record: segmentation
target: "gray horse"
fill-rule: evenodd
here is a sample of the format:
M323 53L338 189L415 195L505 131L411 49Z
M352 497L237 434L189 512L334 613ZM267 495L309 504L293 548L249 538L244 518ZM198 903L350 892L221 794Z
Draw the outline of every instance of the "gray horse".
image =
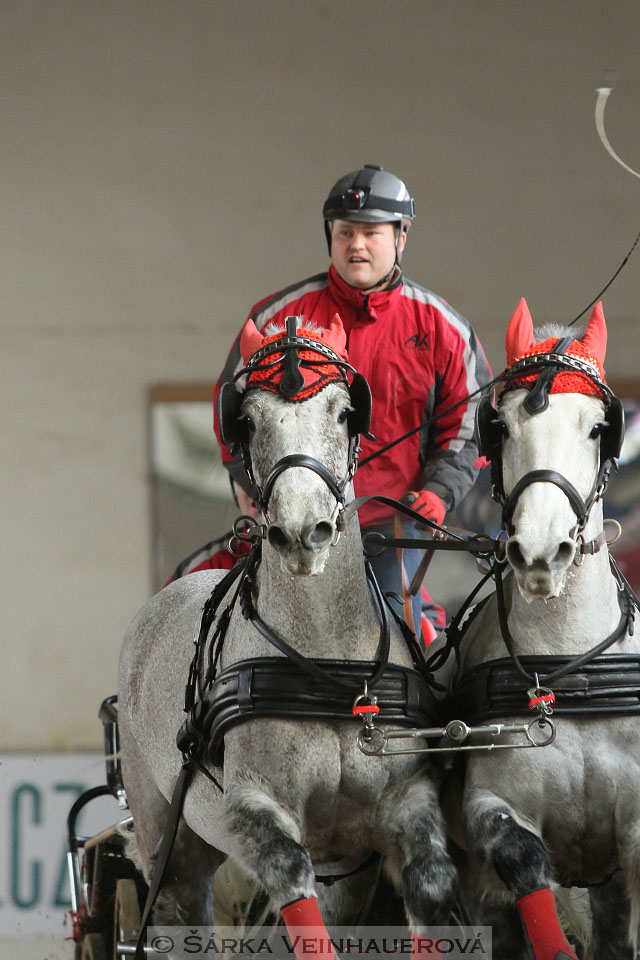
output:
M211 923L211 879L218 865L229 856L259 882L291 927L318 923L316 872L344 873L366 862L371 850L384 855L387 872L403 897L410 929L421 934L427 925L447 922L456 875L448 854L435 778L429 768L411 756L384 760L365 757L355 743L360 725L346 713L343 720L255 718L231 727L225 734L223 767L205 763L223 787L223 794L198 770L191 781L184 801L183 818L154 915L155 923L183 924ZM244 353L264 360L251 366L239 412L224 412L228 429L242 428L247 466L262 494L265 539L251 594L260 621L304 658L375 662L379 653L381 611L366 576L357 516L340 533L337 527L341 500L352 496L351 477L355 463L354 392L350 397L345 372L344 334L338 320L328 331L290 330L288 340L281 332L266 338L266 362L255 333ZM222 573L207 570L175 582L155 596L135 618L125 638L120 660L119 699L123 773L145 871L152 871L180 764L175 735L183 722L184 688L203 608ZM220 670L247 659L281 655L235 604L220 655ZM340 895L326 898L326 923L351 924L368 896L368 872L339 883ZM389 662L412 669L412 656L396 622L389 627ZM274 381L274 345L282 344L280 378ZM362 682L351 691L354 701L363 691ZM314 353L303 354L315 340L321 344Z
M462 810L466 840L486 902L510 905L494 915L494 957L512 959L533 955L538 960L576 958L559 925L551 887L588 887L592 919L592 950L596 960L632 960L638 948L640 909L640 740L638 736L638 682L640 642L632 632L633 596L611 563L604 537L601 496L608 461L618 455L622 433L621 406L604 383L606 328L600 304L594 310L581 342L568 329L542 330L535 337L527 305L522 301L507 331L508 380L496 411L484 400L479 419L482 448L492 459L494 487L503 506L508 566L503 588L474 617L464 637L457 700L478 703L489 697L487 712L468 719L508 720L520 714L519 703L543 710L555 692L557 739L543 749L512 749L468 756ZM550 366L562 353L565 366Z

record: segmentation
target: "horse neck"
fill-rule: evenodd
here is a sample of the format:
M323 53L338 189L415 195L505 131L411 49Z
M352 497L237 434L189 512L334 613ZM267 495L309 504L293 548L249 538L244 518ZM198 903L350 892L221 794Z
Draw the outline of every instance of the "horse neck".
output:
M558 652L572 652L573 647L582 651L612 633L620 620L621 613L616 582L611 572L608 549L605 544L596 554L584 556L581 566L572 565L569 569L562 594L558 597L529 604L523 599L515 583L512 584L509 624L514 636L530 639L537 652L544 643ZM600 501L593 506L584 534L585 543L596 538L603 528L602 505Z
M257 608L260 615L272 628L286 636L291 636L293 627L296 634L296 648L302 652L306 649L316 652L322 650L322 656L343 658L373 655L375 648L370 645L378 636L379 622L366 578L359 524L355 516L348 523L337 544L330 548L328 559L323 573L317 576L293 577L282 570L279 555L268 543L264 544L262 561L257 576L258 594Z

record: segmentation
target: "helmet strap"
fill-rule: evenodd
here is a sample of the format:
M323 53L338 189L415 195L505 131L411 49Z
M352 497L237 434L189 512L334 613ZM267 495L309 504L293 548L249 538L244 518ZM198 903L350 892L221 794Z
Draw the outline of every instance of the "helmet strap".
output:
M332 238L332 228L333 220L324 220L324 226L325 234L327 242L329 256L331 256Z

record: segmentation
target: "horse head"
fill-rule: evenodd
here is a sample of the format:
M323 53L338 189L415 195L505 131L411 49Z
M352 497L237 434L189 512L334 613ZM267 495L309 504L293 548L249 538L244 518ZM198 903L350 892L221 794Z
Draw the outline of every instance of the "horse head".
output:
M604 382L604 360L606 348L606 325L600 303L594 309L582 339L574 339L570 328L550 327L534 331L528 307L522 299L509 325L506 338L508 367L503 375L505 386L496 411L485 401L479 416L482 449L492 460L494 490L503 507L503 525L507 534L506 554L521 594L528 603L537 598L548 599L562 593L569 570L586 536L602 530L601 494L611 459L618 455L622 439L622 417L620 405Z
M258 491L258 498L265 521L267 543L278 552L283 570L292 576L321 573L338 535L337 518L351 484L357 458L359 432L367 432L370 414L370 396L366 382L357 373L348 384L347 371L355 373L347 362L345 332L337 314L328 328L316 330L296 317L287 318L285 329L258 331L250 320L241 338L244 390L240 395L233 384L226 385L221 396L221 421L224 439L240 446L248 473Z

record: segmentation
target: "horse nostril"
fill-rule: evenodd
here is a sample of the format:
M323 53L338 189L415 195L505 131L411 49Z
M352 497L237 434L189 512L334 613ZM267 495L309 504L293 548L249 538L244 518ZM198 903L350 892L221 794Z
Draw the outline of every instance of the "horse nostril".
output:
M575 543L569 539L561 543L558 548L555 556L553 562L559 564L567 564L571 562L575 554L576 548Z
M526 561L519 544L518 541L512 538L508 542L506 548L506 556L513 569L522 569L526 567Z
M269 543L277 550L287 550L291 548L293 541L285 530L281 527L272 523L268 529L268 533L267 535Z
M335 528L333 523L328 520L323 520L315 524L311 525L304 530L302 537L302 541L305 547L311 550L319 550L328 545L332 542L335 534Z

